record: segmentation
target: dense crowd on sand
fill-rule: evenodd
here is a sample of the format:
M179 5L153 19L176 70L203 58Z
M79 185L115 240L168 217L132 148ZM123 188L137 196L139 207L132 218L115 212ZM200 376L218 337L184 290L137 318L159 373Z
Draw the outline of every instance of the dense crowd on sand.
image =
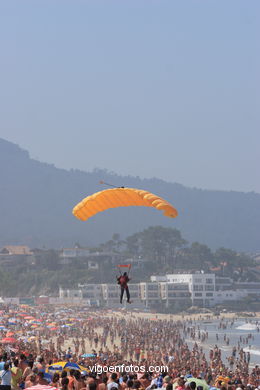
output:
M93 311L81 308L71 308L31 307L22 305L20 306L2 306L0 313L0 376L2 390L16 390L31 387L35 385L65 390L120 390L165 388L165 390L203 390L216 388L222 390L260 389L260 370L258 366L250 367L250 354L243 351L243 340L233 347L232 354L227 359L222 358L221 350L217 345L218 334L216 332L216 344L207 357L201 345L208 337L207 332L201 330L194 319L188 317L177 320L172 317L162 319L158 316L148 318L132 313L105 311ZM61 362L64 369L53 370L52 366ZM108 367L119 367L114 373L106 372ZM219 328L225 328L226 322L219 318ZM249 333L246 342L254 337ZM188 345L186 339L194 341ZM97 372L96 367L104 368ZM230 342L226 336L226 344Z

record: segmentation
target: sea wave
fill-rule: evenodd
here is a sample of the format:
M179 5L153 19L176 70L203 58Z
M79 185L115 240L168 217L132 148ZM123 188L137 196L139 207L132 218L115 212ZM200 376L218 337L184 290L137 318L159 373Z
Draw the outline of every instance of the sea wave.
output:
M254 324L246 323L242 325L241 325L235 328L238 330L243 330L248 331L257 330L257 326Z
M260 350L256 350L251 348L252 349L248 348L243 348L243 351L246 352L250 352L250 354L255 355L256 355L260 356Z

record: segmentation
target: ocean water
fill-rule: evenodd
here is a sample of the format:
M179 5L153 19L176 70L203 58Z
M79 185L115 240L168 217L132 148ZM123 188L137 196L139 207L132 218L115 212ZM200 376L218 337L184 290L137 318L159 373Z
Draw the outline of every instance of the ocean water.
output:
M231 320L225 320L221 321L226 325L225 329L219 327L220 321L198 321L191 326L196 326L196 336L198 335L198 326L202 335L203 332L208 332L208 338L203 343L197 338L194 341L189 338L185 339L190 346L195 342L202 347L208 357L209 351L216 345L221 349L223 361L225 365L229 364L226 358L232 354L232 350L234 346L238 347L238 341L245 352L250 352L250 366L260 365L260 330L260 318L247 319L243 318L239 318L231 325ZM224 339L225 334L229 341L229 345L227 345ZM247 343L246 339L249 334L251 334L253 338L249 338ZM216 334L219 336L217 341ZM239 341L241 337L243 341Z

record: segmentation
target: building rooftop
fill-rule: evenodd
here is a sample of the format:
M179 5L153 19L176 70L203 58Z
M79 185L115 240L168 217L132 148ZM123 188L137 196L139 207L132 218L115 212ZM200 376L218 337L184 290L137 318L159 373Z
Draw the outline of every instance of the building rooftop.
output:
M28 246L13 246L9 245L11 246L5 246L0 250L0 254L9 255L32 255L33 253Z

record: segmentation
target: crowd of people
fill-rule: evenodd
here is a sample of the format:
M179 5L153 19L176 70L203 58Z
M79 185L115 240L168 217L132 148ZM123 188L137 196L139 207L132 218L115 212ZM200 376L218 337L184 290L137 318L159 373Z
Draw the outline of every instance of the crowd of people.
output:
M17 390L36 386L50 386L57 389L68 390L120 390L165 388L165 390L205 390L209 388L223 390L249 390L260 389L260 368L256 366L250 367L250 354L243 351L241 344L233 347L230 355L223 360L221 348L216 344L207 354L202 343L209 337L192 318L184 318L177 321L173 319L143 318L132 313L127 315L110 311L92 311L82 308L66 308L54 309L49 306L44 307L14 306L3 306L0 312L1 319L0 330L1 334L0 347L0 376L2 390ZM121 367L117 372L111 372L104 369L108 367ZM92 368L97 366L103 368L99 373ZM64 367L55 368L62 361ZM247 335L248 339L252 339L253 335ZM158 368L153 371L151 367Z

